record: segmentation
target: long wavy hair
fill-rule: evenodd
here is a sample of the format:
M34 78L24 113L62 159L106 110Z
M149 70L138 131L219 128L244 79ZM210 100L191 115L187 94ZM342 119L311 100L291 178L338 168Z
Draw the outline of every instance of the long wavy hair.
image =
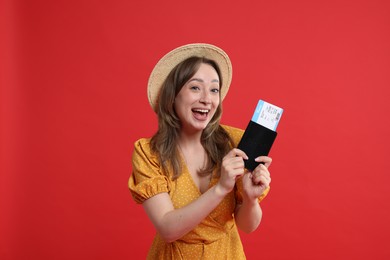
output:
M174 67L164 82L161 89L157 104L158 125L158 129L156 133L151 139L151 149L157 156L166 176L173 179L178 178L182 172L182 164L180 154L178 147L178 139L181 128L181 123L174 108L174 102L175 98L182 88L194 75L198 70L202 63L210 65L215 69L219 77L220 86L222 86L222 80L219 66L212 60L202 57L190 57ZM228 134L220 124L220 120L222 115L222 102L220 102L213 117L202 133L201 138L201 143L205 150L207 155L207 161L205 165L198 173L204 176L212 173L216 166L220 168L223 157L226 155L233 145L233 142Z

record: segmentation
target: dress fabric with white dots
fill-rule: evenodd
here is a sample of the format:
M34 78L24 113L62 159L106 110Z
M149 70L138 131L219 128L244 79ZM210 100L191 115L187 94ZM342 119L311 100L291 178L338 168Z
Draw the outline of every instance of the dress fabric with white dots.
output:
M234 219L234 211L236 204L242 201L241 191L242 189L242 183L238 180L235 189L225 197L221 203L196 227L191 231L179 239L173 242L167 244L157 233L150 248L147 259L211 259L215 260L222 259L245 259L244 251ZM150 145L150 138L142 138L135 142L133 157L133 172L129 180L129 187L132 195L135 201L140 204L147 199L157 194L167 192L170 197L175 208L180 208L190 203L202 195L185 166L183 172L176 180L172 180L162 173L162 169L156 156L151 152ZM223 126L234 142L236 147L243 134L243 130L227 126ZM217 184L219 178L217 173L213 172L213 177L210 183L209 188ZM259 198L259 202L268 194L269 188Z

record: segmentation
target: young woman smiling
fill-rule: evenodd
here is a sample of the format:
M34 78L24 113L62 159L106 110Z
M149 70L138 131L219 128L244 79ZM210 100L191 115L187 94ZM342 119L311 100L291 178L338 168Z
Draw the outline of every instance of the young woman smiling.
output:
M133 172L129 180L129 188L136 202L142 204L149 218L157 231L147 259L245 259L245 255L237 227L246 232L252 232L259 226L262 216L262 211L259 203L268 193L271 180L268 169L272 160L264 155L255 159L262 163L252 172L246 171L243 161L247 159L247 155L236 147L242 136L243 130L221 125L222 101L230 86L232 71L230 60L224 51L217 47L209 44L189 44L175 49L163 57L156 65L149 79L148 90L149 101L158 116L158 131L152 138L140 138L135 144L133 156Z

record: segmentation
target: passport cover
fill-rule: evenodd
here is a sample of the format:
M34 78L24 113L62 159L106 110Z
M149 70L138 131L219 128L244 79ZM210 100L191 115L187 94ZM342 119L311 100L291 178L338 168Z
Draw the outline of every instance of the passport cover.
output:
M244 160L245 166L249 171L253 171L260 163L255 161L254 159L259 156L268 156L268 155L277 135L277 132L269 129L257 123L250 120L249 124L248 124L244 133L239 143L237 148L245 152L248 157L248 160Z

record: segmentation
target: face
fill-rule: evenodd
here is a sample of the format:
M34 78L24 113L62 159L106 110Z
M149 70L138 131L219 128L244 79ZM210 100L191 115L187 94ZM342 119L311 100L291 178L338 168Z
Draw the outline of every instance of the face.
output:
M220 101L219 94L220 87L218 74L214 68L210 65L202 63L197 71L194 75L182 88L175 98L174 108L182 124L182 130L191 133L201 131L206 128L206 127L214 115Z

